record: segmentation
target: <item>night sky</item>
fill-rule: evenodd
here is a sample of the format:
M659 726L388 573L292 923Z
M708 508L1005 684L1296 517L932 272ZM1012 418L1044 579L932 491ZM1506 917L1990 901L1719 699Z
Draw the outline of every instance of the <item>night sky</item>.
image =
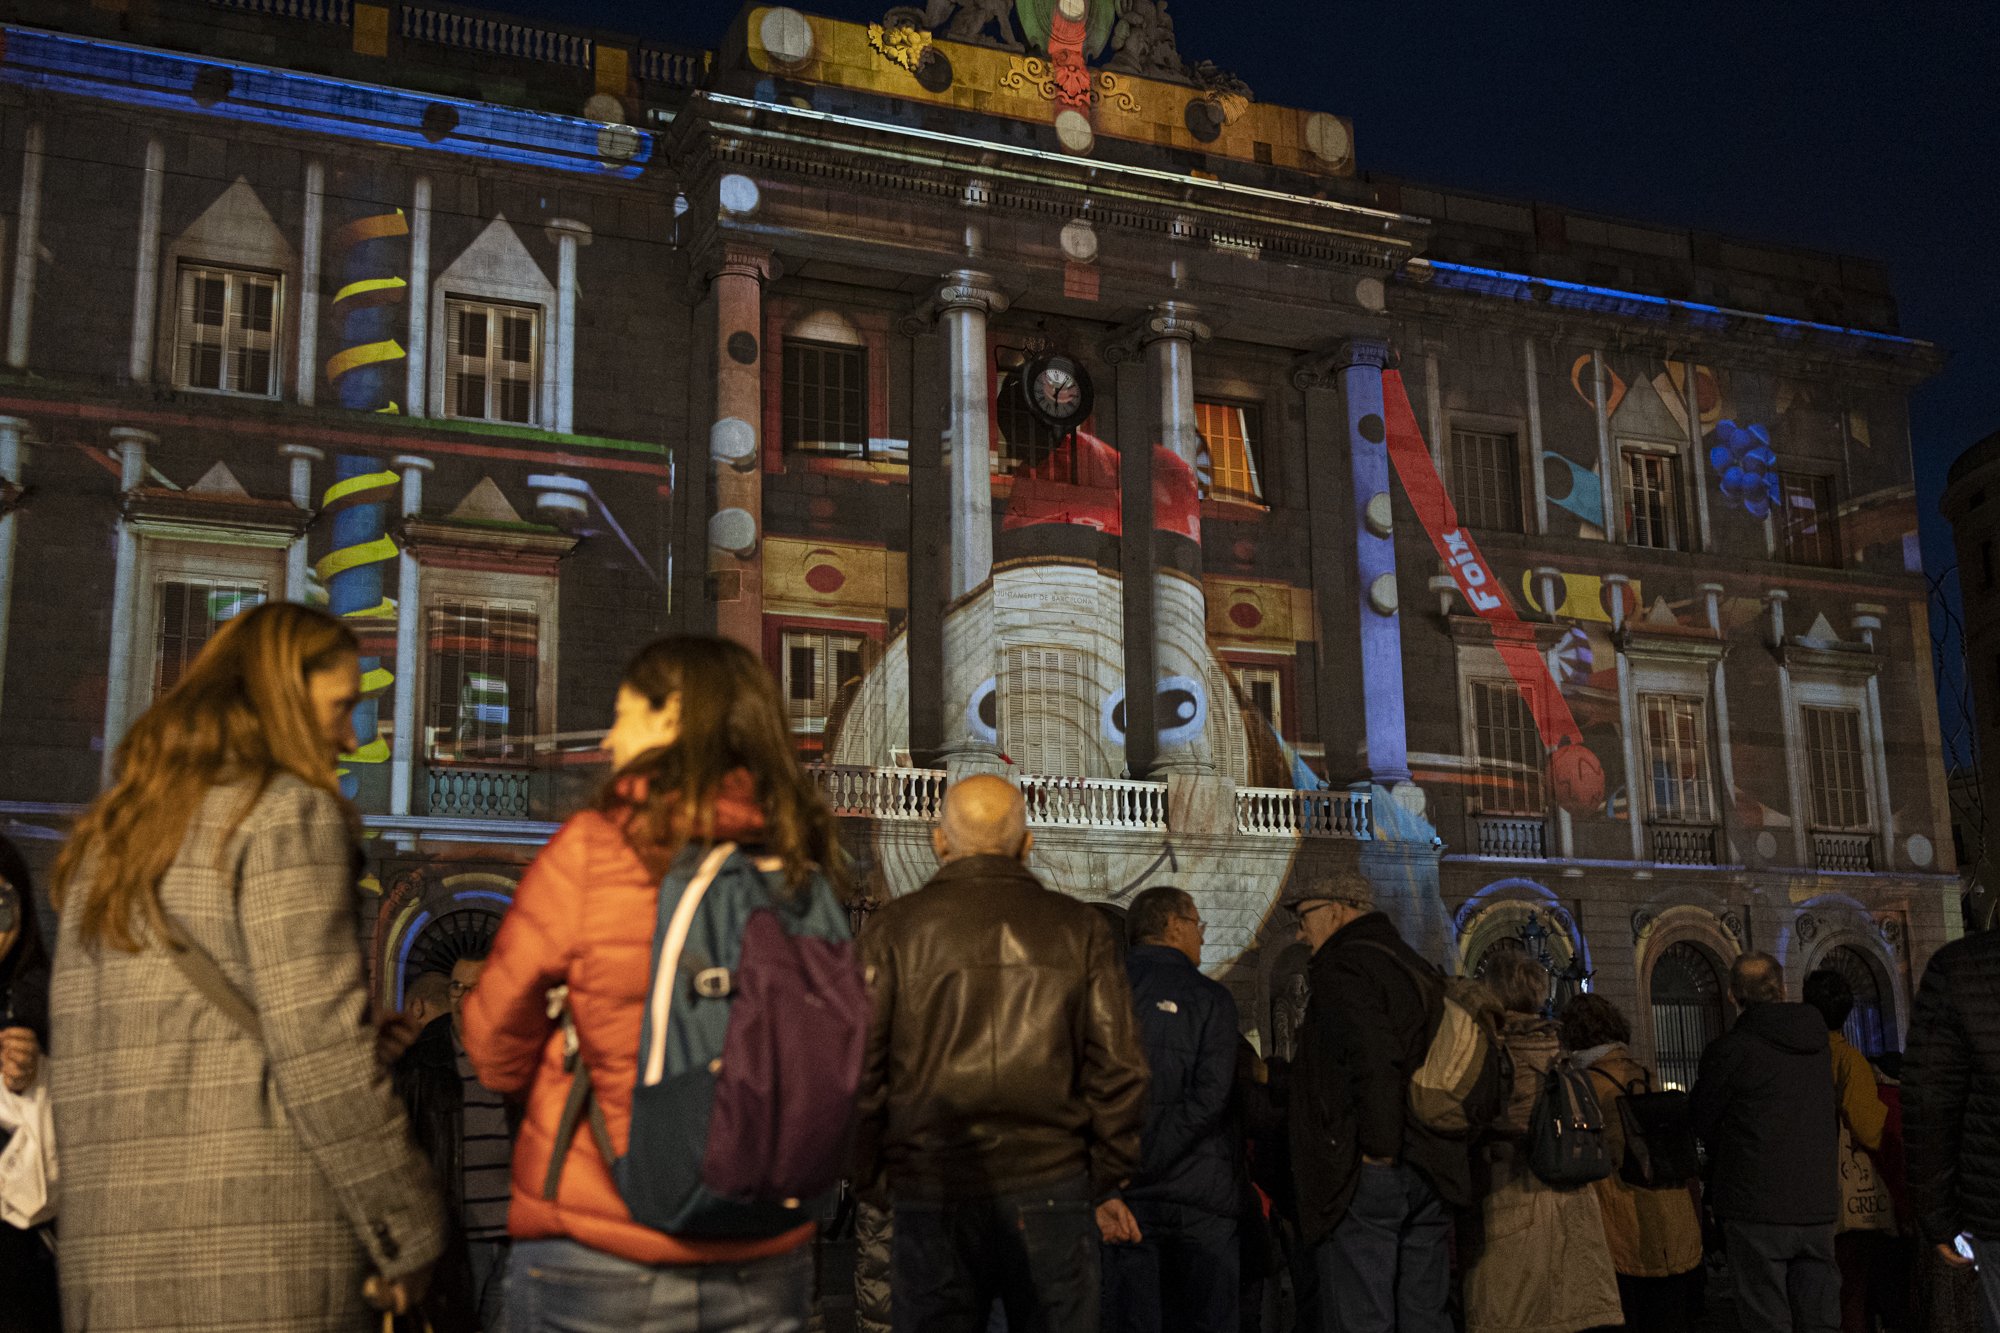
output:
M1937 505L1949 461L2000 424L2000 6L1989 0L1910 0L1894 5L1843 0L1629 0L1619 5L1550 4L1543 0L1337 0L1291 5L1243 0L1175 0L1172 10L1184 59L1210 59L1244 78L1260 100L1352 116L1360 168L1408 179L1886 261L1907 334L1935 341L1952 355L1947 369L1913 396L1912 414L1926 566L1937 573L1953 560ZM719 0L664 4L619 0L483 0L487 6L691 45L714 46L738 10ZM800 7L851 20L879 19L887 0L825 0Z

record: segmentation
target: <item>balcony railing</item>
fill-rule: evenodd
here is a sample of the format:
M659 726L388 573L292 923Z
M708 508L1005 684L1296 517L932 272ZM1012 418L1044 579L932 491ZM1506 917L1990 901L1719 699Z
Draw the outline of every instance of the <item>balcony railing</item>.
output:
M1167 826L1166 784L1140 781L1023 774L1019 780L1030 824L1134 830L1164 830Z
M210 0L211 4L218 7L277 17L306 20L315 22L344 25L351 24L351 0Z
M643 46L638 49L637 74L641 79L676 87L692 88L698 86L706 74L712 53L674 50L651 46Z
M808 770L836 816L933 822L939 817L948 774L941 770L834 765L807 765Z
M1714 866L1719 864L1717 830L1712 826L1685 826L1653 824L1649 829L1653 859L1656 864L1686 866Z
M1311 791L1275 788L1238 788L1236 829L1241 833L1268 836L1331 837L1365 839L1371 837L1372 796L1368 793L1349 791Z
M536 770L439 764L426 767L426 814L432 816L489 819L529 819L536 813Z
M550 29L448 10L405 5L401 8L400 35L407 39L497 55L586 69L594 67L594 44L589 38Z
M1482 814L1474 816L1477 835L1478 854L1487 857L1514 859L1546 859L1546 823L1542 818Z
M1811 836L1816 869L1821 871L1844 872L1869 872L1875 870L1874 853L1875 836L1868 833L1815 832Z

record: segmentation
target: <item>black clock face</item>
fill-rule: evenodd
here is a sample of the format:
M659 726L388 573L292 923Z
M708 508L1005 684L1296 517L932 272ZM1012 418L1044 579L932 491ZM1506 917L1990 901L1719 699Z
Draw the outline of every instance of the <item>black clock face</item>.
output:
M1036 415L1059 431L1068 431L1080 424L1089 414L1092 396L1091 384L1087 372L1067 357L1051 356L1039 360L1027 367L1023 380L1029 405Z

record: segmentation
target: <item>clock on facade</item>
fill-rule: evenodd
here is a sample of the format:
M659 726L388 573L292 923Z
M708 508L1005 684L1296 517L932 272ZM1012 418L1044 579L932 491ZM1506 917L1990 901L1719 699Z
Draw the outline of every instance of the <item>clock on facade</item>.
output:
M1089 374L1071 358L1060 355L1047 355L1032 361L1022 372L1022 384L1030 410L1060 436L1070 435L1089 417L1093 399L1093 390Z

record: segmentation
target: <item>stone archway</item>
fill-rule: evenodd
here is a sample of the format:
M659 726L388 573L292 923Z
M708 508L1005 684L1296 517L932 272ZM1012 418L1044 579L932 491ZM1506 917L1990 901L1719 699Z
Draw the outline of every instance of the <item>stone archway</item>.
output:
M1705 1045L1722 1031L1733 1008L1727 996L1727 972L1743 947L1726 920L1698 905L1677 905L1641 921L1637 931L1638 1013L1628 1016L1644 1057L1664 1081L1692 1088L1694 1068Z

